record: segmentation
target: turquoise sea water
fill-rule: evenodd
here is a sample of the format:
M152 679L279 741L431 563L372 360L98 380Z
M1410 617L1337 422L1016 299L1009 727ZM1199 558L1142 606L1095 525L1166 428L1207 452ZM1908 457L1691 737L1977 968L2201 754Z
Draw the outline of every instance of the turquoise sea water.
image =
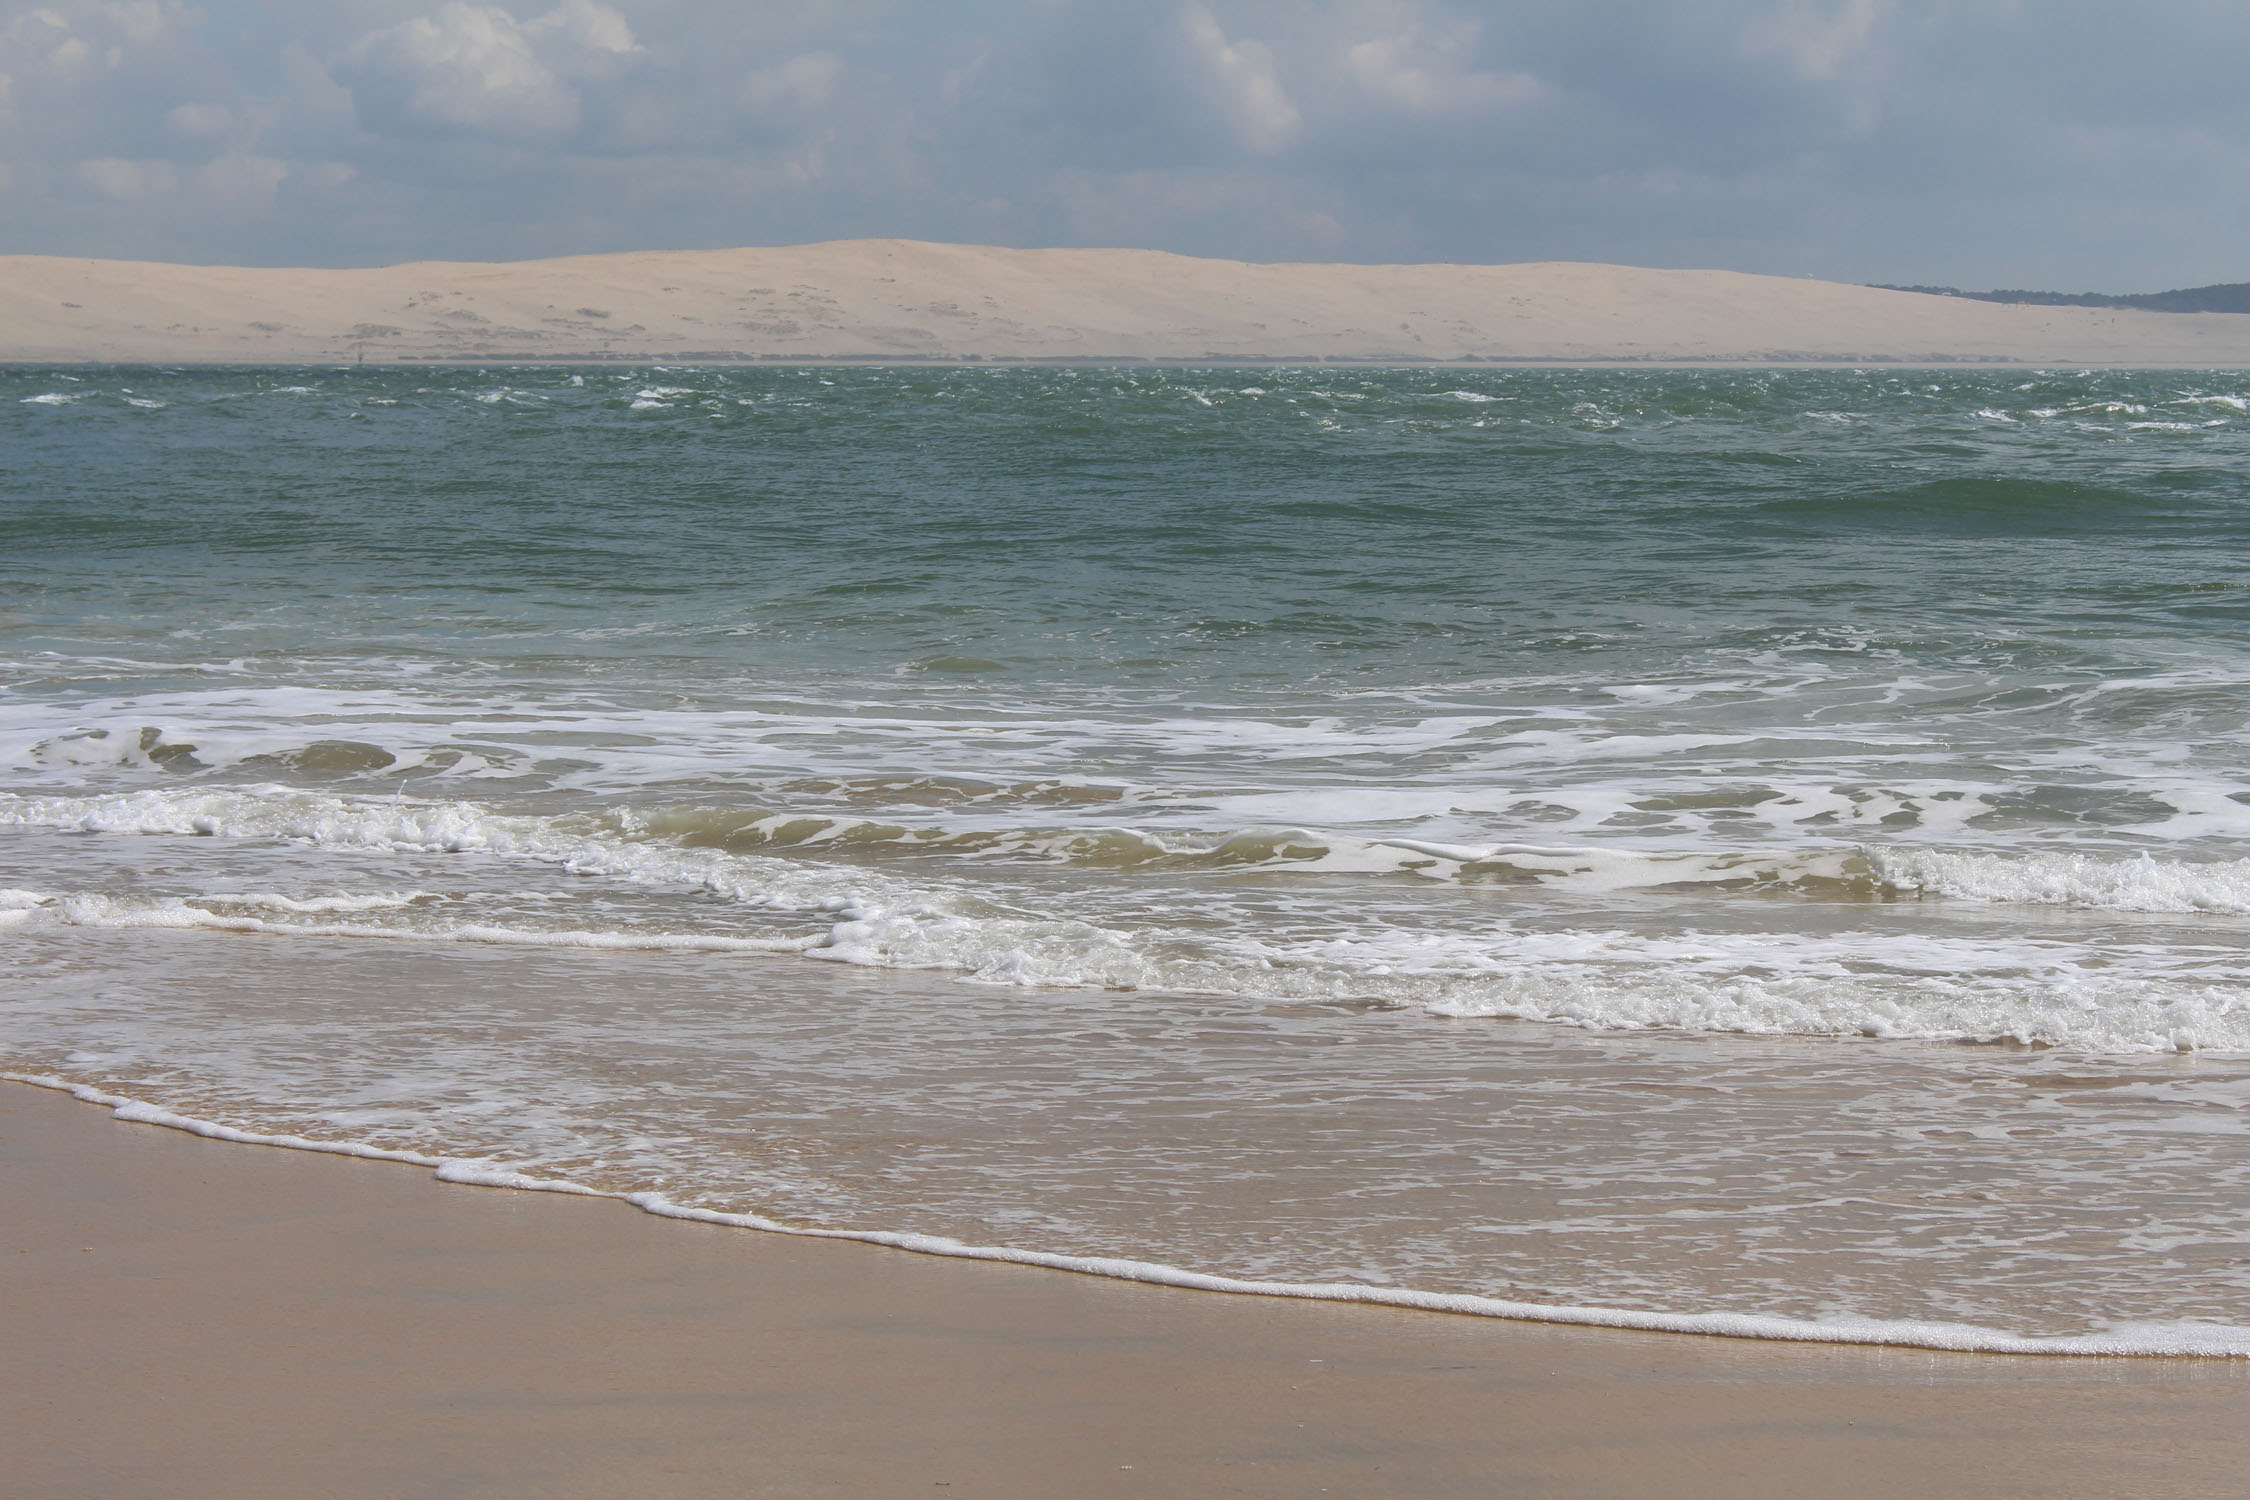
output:
M1935 1324L2250 1351L2250 773L2250 376L2210 372L894 369L7 370L0 389L0 1063L247 1130L404 1150L809 1226L900 1232L1265 1280L1330 1282L1649 1314L1787 1317L1872 1336L1976 1342Z

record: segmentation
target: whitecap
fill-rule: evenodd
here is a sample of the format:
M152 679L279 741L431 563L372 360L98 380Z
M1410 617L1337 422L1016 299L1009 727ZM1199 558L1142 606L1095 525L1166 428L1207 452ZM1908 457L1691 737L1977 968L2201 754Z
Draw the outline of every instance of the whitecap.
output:
M410 936L459 941L773 952L872 967L943 971L984 983L1031 987L1145 989L1309 1002L1361 1001L1463 1017L1503 1017L1593 1029L2014 1042L2110 1053L2250 1052L2250 1009L2227 972L2110 948L2022 941L2009 948L1864 936L1744 939L1721 933L1652 934L1589 929L1560 934L1508 927L1452 934L1377 928L1321 939L1255 921L1179 928L1157 913L1103 917L996 908L980 888L949 877L684 845L585 817L505 814L467 802L378 801L273 789L258 791L165 791L45 798L0 793L0 826L280 840L318 847L526 860L644 888L700 890L747 909L816 918L824 930L773 938L612 926L554 932L485 923L331 924L290 928L299 935ZM1837 888L1875 879L1902 893L2151 912L2250 912L2250 862L2204 865L1874 849L1782 858L1328 839L1277 856L1312 872L1468 876L1477 866L1582 895L1700 885ZM90 891L40 902L35 920L68 924L282 929L291 915L215 910L217 898L124 899Z

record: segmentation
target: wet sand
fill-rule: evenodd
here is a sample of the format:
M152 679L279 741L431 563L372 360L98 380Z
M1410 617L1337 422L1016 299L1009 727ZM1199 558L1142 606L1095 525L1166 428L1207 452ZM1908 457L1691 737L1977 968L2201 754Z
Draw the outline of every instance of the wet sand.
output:
M2250 1462L2250 1365L2237 1361L2007 1358L1586 1331L1358 1307L1216 1296L657 1220L615 1202L443 1185L412 1167L219 1143L113 1119L64 1095L0 1084L0 1496L299 1496L1113 1495L2218 1496L2236 1493Z
M665 363L851 360L886 362L1448 362L1991 363L2230 367L2250 364L2250 316L2009 305L1787 277L1560 262L1501 265L1264 264L1118 249L1036 250L870 238L816 245L597 255L490 264L432 262L353 269L207 267L38 256L0 256L0 361L166 363L634 361Z

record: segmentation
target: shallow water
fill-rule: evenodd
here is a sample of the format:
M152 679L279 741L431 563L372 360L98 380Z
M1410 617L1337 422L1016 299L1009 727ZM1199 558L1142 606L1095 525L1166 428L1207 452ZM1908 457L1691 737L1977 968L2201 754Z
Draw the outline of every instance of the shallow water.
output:
M369 1142L813 1226L904 1231L1267 1280L1333 1281L1645 1312L1982 1325L2045 1336L2135 1325L2250 1325L2243 1105L2250 1095L2250 780L2244 779L2250 377L2206 373L890 370L14 371L0 378L0 1061L246 1129Z

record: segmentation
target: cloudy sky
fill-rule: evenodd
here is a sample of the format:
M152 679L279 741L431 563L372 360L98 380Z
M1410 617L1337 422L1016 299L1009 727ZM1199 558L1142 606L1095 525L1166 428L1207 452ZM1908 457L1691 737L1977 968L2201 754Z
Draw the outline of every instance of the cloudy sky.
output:
M1257 259L1504 261L1561 258L1960 285L2144 290L2250 278L2250 0L1308 0L202 0L0 0L0 250L218 262L341 265L892 235L1019 245L1131 245Z

